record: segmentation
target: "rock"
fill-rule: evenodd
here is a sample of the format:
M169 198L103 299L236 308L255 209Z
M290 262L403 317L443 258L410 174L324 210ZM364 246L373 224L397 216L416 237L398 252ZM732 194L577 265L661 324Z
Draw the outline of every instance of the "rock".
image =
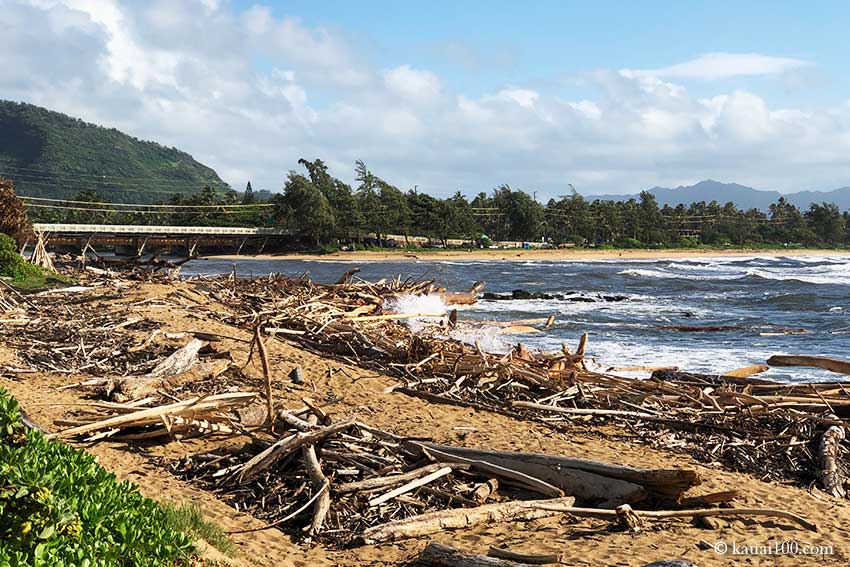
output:
M644 567L697 567L696 565L688 561L682 560L661 560L644 565Z
M288 376L291 381L295 384L299 385L303 384L303 371L300 366L296 366L290 371Z
M722 525L719 520L709 517L697 517L693 519L693 524L697 527L704 529L708 529L715 530L720 529Z

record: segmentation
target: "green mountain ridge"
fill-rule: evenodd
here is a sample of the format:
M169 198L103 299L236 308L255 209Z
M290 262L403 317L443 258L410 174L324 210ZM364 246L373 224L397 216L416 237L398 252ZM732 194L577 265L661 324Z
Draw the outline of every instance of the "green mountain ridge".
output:
M71 199L82 191L95 191L111 202L148 203L168 200L175 194L186 195L199 192L206 185L220 191L230 191L229 187L213 169L197 161L188 153L153 142L140 140L114 129L100 126L31 104L0 100L0 177L13 179L17 194L33 197Z

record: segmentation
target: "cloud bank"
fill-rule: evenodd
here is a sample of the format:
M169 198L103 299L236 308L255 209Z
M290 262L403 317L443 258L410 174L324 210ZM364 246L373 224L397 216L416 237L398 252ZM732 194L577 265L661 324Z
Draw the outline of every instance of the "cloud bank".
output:
M0 59L0 98L30 102L187 150L239 189L250 179L257 188L278 189L299 158L323 158L337 176L351 180L354 160L363 159L374 172L404 188L413 187L441 196L461 189L470 194L504 183L538 192L543 198L565 193L570 183L583 193L631 192L657 184L676 185L710 177L781 190L850 185L850 102L829 108L777 108L760 95L741 88L697 97L688 90L688 81L708 82L754 76L778 76L811 65L805 61L758 54L710 53L679 64L652 70L595 70L583 74L584 96L575 98L526 85L508 84L489 94L473 96L458 91L440 75L406 60L385 68L374 67L342 30L307 26L296 17L276 17L269 8L258 4L242 12L210 0L133 2L113 0L0 0L0 25L5 30Z

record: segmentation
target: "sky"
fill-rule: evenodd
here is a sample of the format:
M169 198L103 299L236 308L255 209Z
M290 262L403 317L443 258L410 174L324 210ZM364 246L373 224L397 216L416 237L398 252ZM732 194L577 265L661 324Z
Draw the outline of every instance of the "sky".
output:
M585 195L635 193L648 187L688 185L707 178L785 192L830 189L850 185L850 76L847 72L850 2L710 1L706 2L448 1L415 2L282 0L263 3L237 0L0 0L0 25L4 31L0 59L0 98L36 104L187 151L239 190L250 180L255 189L279 190L299 158L324 160L335 176L352 183L355 160L363 160L372 172L404 190L414 187L442 198L460 190L470 196L506 183L546 199L568 193L571 186Z

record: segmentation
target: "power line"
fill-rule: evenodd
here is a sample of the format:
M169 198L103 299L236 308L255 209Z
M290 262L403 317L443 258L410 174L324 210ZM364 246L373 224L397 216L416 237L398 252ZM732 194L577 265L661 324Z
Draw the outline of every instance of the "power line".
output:
M27 181L27 186L34 186L45 189L57 189L80 192L86 190L98 193L105 192L132 193L155 194L173 196L177 195L184 196L200 193L200 190L193 193L189 193L185 192L185 188L178 188L170 190L164 190L137 188L107 187L101 187L93 185L74 185L70 186L59 183L33 182ZM227 194L227 192L213 188L217 195Z
M129 191L134 190L143 190L153 187L159 187L174 186L184 188L208 186L217 190L232 190L227 186L215 182L203 181L156 179L151 178L150 182L113 181L106 179L92 179L62 178L62 176L55 176L28 174L20 174L0 169L0 174L20 183L34 184L41 183L60 183L69 184L92 185L101 184L124 188Z
M44 205L32 203L24 203L28 207L41 208L55 210L70 210L82 212L97 212L120 213L145 214L155 214L159 215L176 214L183 214L192 213L193 211L164 211L136 210L132 209L128 210L119 209L99 208L70 207L55 205ZM195 212L207 214L245 214L245 211L224 210L220 211L194 211Z
M121 182L146 181L163 181L163 177L137 176L122 176L88 173L81 173L69 171L53 171L43 168L31 168L12 165L4 165L0 158L0 166L7 168L11 168L16 171L24 171L19 175L36 177L41 176L47 176L51 178L62 176L82 178L92 178L95 180L117 180ZM177 183L198 183L198 181L188 180L177 179L173 180L167 180ZM203 183L226 184L225 182L207 181ZM25 173L27 170L36 173Z
M265 204L250 204L246 205L242 204L204 205L182 205L152 204L122 203L81 201L77 200L59 199L32 197L22 196L21 199L25 201L38 201L81 204L107 206L123 206L153 208L180 209L213 208L226 208L230 209L241 208L261 208L274 207L274 204L269 203Z

